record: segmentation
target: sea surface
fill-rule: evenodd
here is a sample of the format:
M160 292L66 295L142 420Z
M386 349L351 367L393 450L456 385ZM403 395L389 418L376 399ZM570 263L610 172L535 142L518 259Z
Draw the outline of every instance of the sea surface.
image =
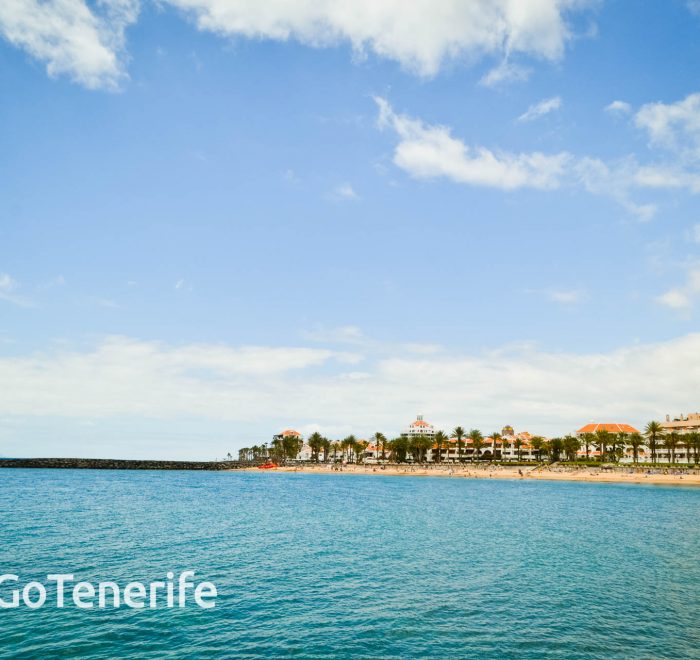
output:
M198 578L216 583L219 594L215 608L80 610L76 607L0 610L0 657L143 657L461 658L700 658L700 489L652 486L350 475L0 469L0 573L18 573L22 584L35 578L45 583L47 573L69 572L86 581L148 582L163 579L167 571L195 570ZM4 585L0 597L10 597Z

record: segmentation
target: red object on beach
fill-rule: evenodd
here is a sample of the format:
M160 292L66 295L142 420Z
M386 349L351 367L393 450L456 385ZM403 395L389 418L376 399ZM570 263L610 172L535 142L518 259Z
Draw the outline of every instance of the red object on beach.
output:
M269 462L270 463L268 463L258 466L258 469L271 469L279 467L277 465L277 464Z

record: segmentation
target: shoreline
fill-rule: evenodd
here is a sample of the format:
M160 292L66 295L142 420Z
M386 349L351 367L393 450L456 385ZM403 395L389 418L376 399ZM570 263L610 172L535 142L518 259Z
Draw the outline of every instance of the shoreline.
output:
M412 477L430 477L468 479L501 479L525 481L561 481L595 483L614 483L691 486L700 487L700 471L691 468L685 473L664 473L665 468L651 469L622 467L607 471L596 468L549 467L497 466L491 465L477 466L473 465L455 466L409 466L388 465L382 470L381 466L369 465L346 465L339 469L330 465L306 466L285 466L263 471L256 468L244 468L244 471L290 473L383 476ZM685 468L674 468L681 471Z

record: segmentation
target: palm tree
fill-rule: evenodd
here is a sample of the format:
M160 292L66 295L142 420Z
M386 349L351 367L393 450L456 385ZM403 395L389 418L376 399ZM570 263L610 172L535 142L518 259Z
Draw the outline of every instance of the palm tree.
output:
M309 438L307 442L312 451L312 458L317 464L319 461L319 454L323 446L323 442L324 440L320 433L314 432Z
M604 461L607 450L607 446L610 442L612 435L610 432L604 429L600 429L595 431L595 444L599 447L600 453L600 460Z
M633 455L633 461L636 465L638 462L638 458L639 448L643 445L644 441L640 433L636 432L631 434L627 438L627 443L632 447Z
M520 437L516 437L514 443L515 449L516 447L518 457L518 461L521 462L522 458L522 448L523 442L521 438Z
M541 453L545 442L544 438L540 436L533 436L530 441L530 443L537 457L537 461L539 462L541 457Z
M283 436L281 441L283 458L295 459L303 446L303 441L301 437L290 434L289 435Z
M563 439L564 445L564 450L567 456L567 459L571 461L575 461L577 457L578 452L581 447L581 441L576 437L568 435Z
M418 435L413 438L411 451L414 456L414 462L417 455L418 461L422 463L427 461L427 451L433 447L433 438L425 435Z
M550 457L552 462L559 462L561 455L565 450L564 439L557 437L550 440L549 445L549 449L551 453Z
M492 444L492 460L495 461L496 455L496 447L497 443L502 443L502 437L500 433L496 431L491 434ZM501 458L503 453L503 449L501 447Z
M334 462L337 461L337 457L338 453L341 449L341 442L336 440L331 443L331 447L333 451L333 456Z
M505 462L505 456L510 446L511 441L510 440L508 436L502 436L501 439L502 447L501 456L501 460Z
M369 445L369 442L365 440L355 441L353 448L356 458L356 462L361 463L364 461L364 455L365 451Z
M646 426L644 433L647 437L649 441L649 445L652 463L656 462L657 439L663 435L663 428L659 422L651 421Z
M382 451L382 460L386 460L386 449L389 444L389 442L386 437L382 435L381 443Z
M323 440L322 444L323 454L323 462L327 464L329 451L330 449L332 444L330 440L324 437Z
M462 463L462 450L464 445L463 440L465 436L465 430L461 426L457 426L453 431L453 435L457 438L458 458L459 462Z
M449 443L449 438L443 431L439 431L435 434L434 439L436 447L436 453L434 456L434 461L439 463L441 461L441 451L445 443ZM448 446L448 454L449 452L449 444Z
M348 462L351 462L351 457L353 449L357 441L354 435L349 435L341 441L341 447L343 451L342 456L343 460L345 460L346 453L347 451L347 457Z
M664 435L663 442L664 446L669 452L670 463L673 464L675 463L675 450L679 442L679 434L674 431Z
M696 431L688 433L686 437L686 443L688 454L688 463L690 463L690 452L691 446L693 449L694 459L694 463L697 465L699 461L700 449L700 433Z
M619 432L616 436L616 440L613 444L613 449L615 457L619 459L619 456L624 455L624 449L627 444L629 444L629 434L624 432ZM620 450L618 453L618 444Z
M378 460L379 456L379 450L380 444L382 447L382 458L384 458L384 450L386 443L386 437L380 432L375 432L374 437L373 435L375 445L376 457Z
M588 432L583 434L582 433L582 437L585 448L586 460L589 460L590 449L590 445L594 443L594 437L593 433Z
M484 445L484 441L482 433L476 429L472 429L469 433L469 438L471 442L473 449L473 453L472 457L476 456L478 462L480 457L480 453L481 449Z
M281 436L276 436L272 442L272 449L271 453L277 462L284 462L285 456L284 449L283 440Z
M404 436L400 436L388 442L389 447L392 454L392 458L398 463L402 463L406 460L407 454L410 448L410 444L408 438Z

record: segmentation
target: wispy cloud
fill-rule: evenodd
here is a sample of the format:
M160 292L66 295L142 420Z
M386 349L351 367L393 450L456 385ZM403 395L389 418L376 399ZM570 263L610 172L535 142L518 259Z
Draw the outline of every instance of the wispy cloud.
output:
M112 299L108 298L100 297L94 297L90 299L92 304L99 307L107 309L120 309L121 305Z
M660 102L644 104L636 114L634 120L637 127L646 131L652 146L663 148L692 161L700 161L700 93L693 93L681 100L673 103L664 103Z
M66 278L62 275L58 275L44 282L36 287L40 290L46 290L66 286Z
M545 99L537 103L530 106L527 111L518 117L518 122L528 122L533 121L547 114L560 109L562 102L561 97L557 96L551 98Z
M629 103L619 100L615 100L603 109L608 113L613 114L623 115L628 114L632 111L631 105Z
M700 244L700 223L697 223L692 229L691 235L694 242Z
M409 116L396 114L386 99L374 97L379 109L379 127L392 129L399 138L393 157L393 163L416 178L430 178L445 177L460 183L492 187L510 190L527 187L545 189L558 187L566 165L570 159L569 154L563 153L548 155L538 152L516 154L504 152L495 152L484 147L470 147L452 135L449 128L442 126L431 126Z
M532 72L530 68L514 64L505 58L499 65L489 70L479 81L482 86L489 87L495 87L504 84L515 82L523 82L529 79Z
M345 182L334 187L330 194L331 198L340 201L349 201L358 200L359 196L350 183Z
M453 135L449 127L427 124L416 118L396 113L385 98L374 97L379 108L378 127L392 129L399 139L393 155L394 164L415 178L429 179L443 177L462 184L493 187L509 190L528 187L543 190L552 190L564 185L574 188L581 188L593 194L608 196L641 221L651 221L659 208L654 201L639 201L635 199L639 193L663 190L684 190L692 194L700 194L700 174L695 166L682 159L659 159L649 164L641 164L634 155L610 161L591 156L575 156L566 152L551 154L536 152L516 154L478 146L472 147ZM651 131L660 136L664 134L665 120L650 121ZM686 142L692 144L692 126L686 126ZM699 118L698 149L700 155L700 122Z
M365 343L369 340L358 326L347 325L349 326L343 326L331 328L321 326L302 332L302 337L310 341L328 343L338 343L361 344Z
M577 289L551 289L546 292L549 299L553 302L566 305L571 305L581 302L586 299L586 294L583 290Z
M22 296L17 293L19 286L18 282L7 273L0 273L0 300L6 301L20 307L27 308L33 307L34 303L26 297Z
M700 298L700 265L694 264L687 269L685 282L681 285L670 289L655 299L660 304L673 309L686 312L690 310Z

